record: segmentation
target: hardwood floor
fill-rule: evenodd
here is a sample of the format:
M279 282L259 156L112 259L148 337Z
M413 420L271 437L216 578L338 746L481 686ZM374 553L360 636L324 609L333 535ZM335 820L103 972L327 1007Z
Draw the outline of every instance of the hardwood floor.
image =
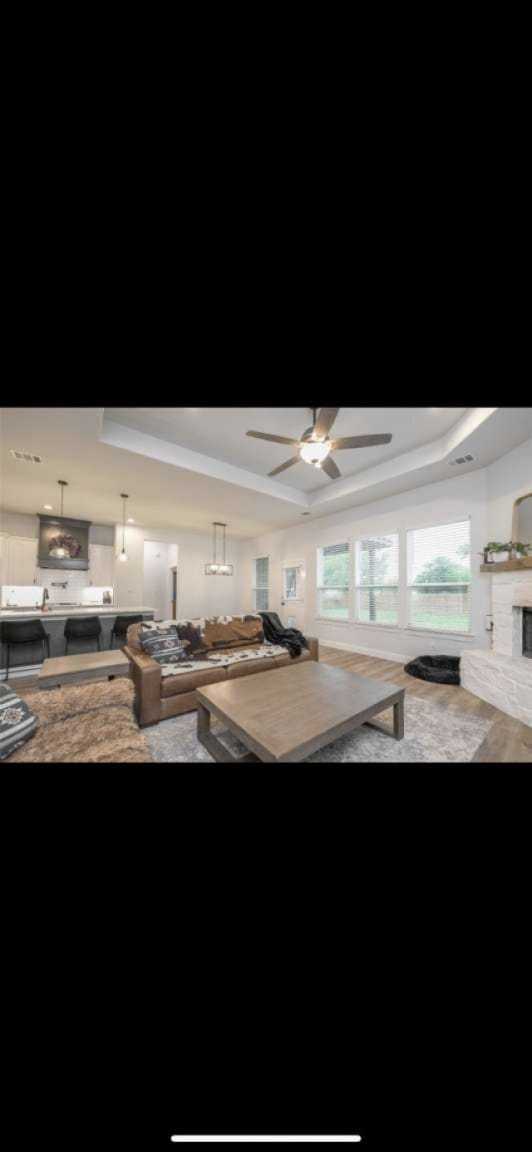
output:
M473 762L505 762L532 763L532 728L515 719L460 687L445 686L418 680L405 673L400 663L339 650L320 645L320 660L365 676L395 683L404 688L408 694L432 701L436 704L464 714L472 715L493 720L493 726L474 756ZM21 679L10 681L15 690L29 690L37 687L37 677ZM382 713L380 719L391 724L392 718L391 711Z
M320 660L362 675L392 682L404 688L409 695L416 696L461 713L493 720L493 726L478 749L473 759L474 762L515 762L532 763L532 728L513 718L461 687L439 685L416 679L407 674L400 663L331 648L320 644ZM382 719L391 722L391 713L382 713Z

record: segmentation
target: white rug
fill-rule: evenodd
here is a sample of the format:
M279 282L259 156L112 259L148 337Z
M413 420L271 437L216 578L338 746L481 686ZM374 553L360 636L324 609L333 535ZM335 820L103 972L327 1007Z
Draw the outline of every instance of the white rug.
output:
M405 737L401 742L365 724L310 756L306 762L424 762L430 763L470 761L492 726L492 721L470 716L432 704L419 698L406 696L405 701ZM210 754L197 739L197 720L195 712L161 721L158 725L145 730L145 738L155 762L215 762ZM218 722L213 727L213 731L222 741L233 756L243 756L246 751L242 743ZM387 723L391 721L391 710L375 718Z

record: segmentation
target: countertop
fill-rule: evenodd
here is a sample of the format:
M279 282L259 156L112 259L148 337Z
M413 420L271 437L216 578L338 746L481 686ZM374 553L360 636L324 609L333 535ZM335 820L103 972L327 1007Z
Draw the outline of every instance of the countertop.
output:
M76 616L99 616L125 614L154 613L155 609L149 607L110 605L86 605L81 607L75 606L70 607L66 606L50 608L45 611L39 608L18 609L0 608L0 620L23 620L35 618L41 618L44 623L47 619L53 620Z

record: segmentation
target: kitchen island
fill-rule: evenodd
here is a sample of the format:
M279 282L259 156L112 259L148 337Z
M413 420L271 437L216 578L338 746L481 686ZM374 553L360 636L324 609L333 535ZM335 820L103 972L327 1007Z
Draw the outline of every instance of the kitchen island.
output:
M7 662L7 648L2 639L2 622L27 621L41 619L46 633L49 637L50 658L65 655L64 627L67 618L97 616L100 620L102 630L100 640L102 650L111 649L111 632L117 615L142 615L143 619L154 620L154 609L147 607L85 605L83 606L56 606L44 610L37 608L29 609L4 608L0 609L0 679L4 679ZM10 679L19 676L30 676L36 674L41 666L43 658L41 643L10 646ZM95 642L78 640L75 646L80 651L96 651Z

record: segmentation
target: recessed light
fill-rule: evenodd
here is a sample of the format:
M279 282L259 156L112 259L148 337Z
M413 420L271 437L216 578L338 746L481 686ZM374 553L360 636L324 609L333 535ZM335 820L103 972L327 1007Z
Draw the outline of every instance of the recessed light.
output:
M53 510L53 506L48 504L46 504L43 506L44 510L50 511Z
M304 516L308 516L310 513L308 511L304 511L300 513L302 514L300 515Z
M128 518L127 521L128 523L133 524L135 522L133 518Z

